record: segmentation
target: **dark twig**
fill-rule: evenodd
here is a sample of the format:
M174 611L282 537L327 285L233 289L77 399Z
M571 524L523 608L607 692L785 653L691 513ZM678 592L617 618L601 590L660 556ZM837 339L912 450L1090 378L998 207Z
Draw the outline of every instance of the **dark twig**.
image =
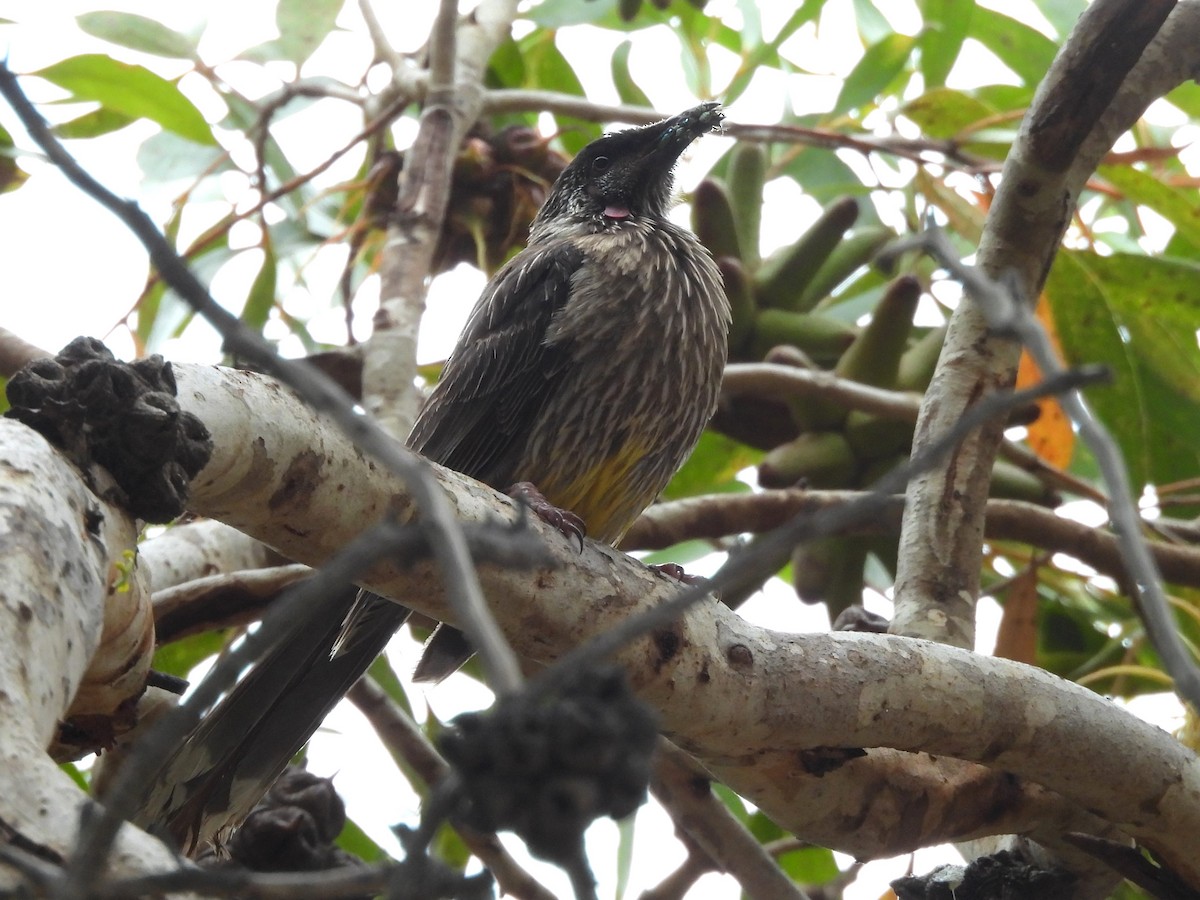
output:
M995 169L994 162L967 154L954 140L910 139L899 137L878 138L867 135L850 135L835 131L789 125L762 125L739 123L726 123L723 130L728 136L741 140L765 143L797 144L827 149L849 149L867 155L878 153L923 163L951 164L956 168L976 172ZM646 107L618 104L600 104L579 96L546 90L512 89L493 89L483 99L484 110L493 113L523 111L546 111L591 122L627 122L633 124L646 124L662 119L662 113Z
M807 896L779 867L763 846L711 791L711 779L688 754L666 740L660 738L651 790L667 810L678 827L688 834L718 866L720 870L731 874L738 882L747 896L760 900L806 900Z
M1174 872L1147 859L1138 847L1080 832L1068 832L1062 835L1064 840L1099 860L1158 900L1195 900L1197 894Z
M190 243L185 253L190 256L209 246L232 228L237 223L260 214L266 207L302 187L325 172L343 156L391 124L411 100L407 97L400 97L392 102L348 141L311 169L294 177L270 190L263 186L258 201L252 206L240 212L231 212ZM158 273L148 280L142 296L163 276Z
M1179 694L1196 708L1200 708L1200 672L1175 627L1163 587L1161 573L1142 534L1142 523L1134 500L1127 471L1118 446L1107 430L1092 414L1079 390L1070 388L1058 398L1064 410L1079 429L1080 436L1091 449L1109 493L1109 513L1129 577L1128 581L1146 630ZM994 332L1019 339L1048 379L1066 371L1045 331L1013 280L1002 282L991 279L979 269L962 263L943 231L930 225L920 234L898 241L888 252L888 257L916 248L926 253L963 285L966 295L980 308Z
M746 533L762 533L780 526L798 514L855 502L865 495L858 491L813 491L797 489L785 489L743 494L713 494L656 504L640 517L620 544L622 550L661 550L687 540L717 540ZM1070 556L1124 584L1131 578L1122 558L1119 542L1113 533L1058 516L1053 511L1028 502L994 498L987 501L984 536L990 539L1016 541ZM1167 581L1173 584L1200 588L1200 547L1162 541L1149 543L1149 548ZM876 516L852 529L854 534L898 534L904 503L903 496L895 496Z

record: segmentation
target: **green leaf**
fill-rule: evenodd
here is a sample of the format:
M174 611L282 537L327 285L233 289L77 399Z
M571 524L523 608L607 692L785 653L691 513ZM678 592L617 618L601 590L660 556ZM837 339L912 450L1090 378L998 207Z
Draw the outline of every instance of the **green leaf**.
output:
M1057 43L1030 26L986 7L977 6L970 24L969 35L977 40L990 50L1021 79L1025 85L1033 87L1040 83L1057 53Z
M59 764L59 768L71 778L82 791L86 792L90 792L90 787L87 773L83 772L76 764L69 762Z
M459 870L463 869L471 857L471 853L455 830L448 824L443 824L438 830L432 844L432 849L437 858L442 860L452 867Z
M927 88L942 86L960 54L964 40L968 33L975 6L975 0L923 0L922 11L925 27L918 39L920 51L920 69Z
M185 679L195 666L219 652L227 645L227 634L222 630L204 632L186 637L160 647L155 652L151 665L155 670Z
M719 782L713 781L710 786L713 793L743 825L748 825L751 815L747 809L743 800L737 793Z
M853 109L861 109L874 103L876 99L892 82L903 69L911 54L916 42L914 38L899 34L891 34L869 47L846 79L832 112L836 115L845 113Z
M1165 99L1192 118L1200 118L1200 83L1193 81L1187 81L1166 94Z
M174 290L162 291L155 304L139 307L138 320L138 334L142 335L148 352L157 352L167 340L178 335L194 317L194 310ZM228 247L227 234L189 258L189 266L205 286L210 284L217 271L236 255Z
M874 44L883 40L894 33L892 26L879 10L876 0L853 0L853 5L858 32L868 44Z
M760 843L765 843L785 837L786 832L760 811L756 811L750 814L746 824L749 830Z
M159 184L167 184L179 181L194 182L201 173L213 173L230 169L232 165L223 149L218 146L204 146L182 139L173 133L164 131L150 137L139 146L136 155L136 160L147 181Z
M369 837L365 831L353 821L347 818L343 828L336 840L337 847L368 863L373 863L382 861L388 858L388 854L373 840Z
M263 264L253 281L240 317L248 327L260 333L268 320L271 310L275 307L277 284L277 262L274 249L268 233L264 237L261 248L264 252Z
M760 462L763 455L760 451L713 431L706 430L702 435L693 453L664 490L664 498L675 499L718 491L727 492L742 492L748 490L748 486L736 479L737 473Z
M1088 0L1037 0L1037 5L1039 9L1055 30L1060 38L1064 38L1070 33L1079 17L1084 11L1088 4Z
M795 883L806 885L822 885L830 882L839 876L840 872L832 851L822 847L810 846L786 852L775 859L781 868Z
M490 58L486 75L488 87L496 88L517 88L523 86L526 80L526 70L520 46L510 37L505 38L498 46Z
M179 90L176 84L163 78L143 67L121 62L99 54L88 54L68 58L33 73L67 90L78 100L96 101L106 108L137 118L143 118L155 122L165 129L200 144L213 146L217 143L209 126L199 111Z
M621 101L625 104L652 107L653 105L647 96L635 82L630 72L629 65L629 56L633 44L627 39L615 48L610 64L613 81Z
M346 0L279 0L276 12L276 24L280 33L280 42L288 51L288 58L299 64L308 58L336 27L336 20Z
M17 188L27 180L28 175L16 165L15 159L16 155L14 142L7 130L0 126L0 193L8 192Z
M1175 228L1178 235L1192 244L1196 248L1200 248L1200 195L1195 188L1183 189L1170 186L1147 172L1127 166L1114 166L1104 165L1097 172L1130 200L1151 209L1169 221Z
M526 67L528 88L549 89L584 97L583 87L573 68L558 48L552 32L536 31L520 42ZM589 143L601 135L601 127L594 123L583 123L578 120L555 116L561 132L560 139L567 152L573 156Z
M917 124L927 136L938 139L948 139L956 137L966 128L997 114L998 110L975 97L958 90L942 87L936 87L901 106L901 113Z
M173 30L154 19L126 12L112 11L95 11L82 14L76 18L77 24L84 32L114 44L149 54L170 58L196 59L199 34L189 36Z
M1088 397L1097 415L1112 431L1121 448L1137 494L1147 484L1166 483L1194 476L1200 469L1200 353L1195 336L1200 324L1200 267L1176 261L1118 254L1106 257L1080 252L1061 252L1045 285L1065 355L1071 364L1102 362L1114 369L1114 384L1088 390ZM1190 512L1172 509L1172 514L1186 515Z
M401 707L411 718L413 714L411 704L399 678L387 659L385 654L380 654L368 670L370 677L383 689L390 699Z
M225 126L247 133L261 121L258 107L237 93L230 91L225 96L229 111ZM263 147L264 162L268 171L272 175L271 186L288 183L296 178L297 173L274 138L269 136ZM305 192L301 189L296 192L287 194L275 200L288 212L288 222L307 223L307 206L303 201Z
M628 888L631 872L633 856L635 851L636 813L617 821L618 835L619 839L616 854L616 874L615 897L619 900L623 898Z
M584 2L577 0L543 0L525 14L530 21L541 29L556 29L573 25L590 24L612 29L626 31L634 29L633 23L626 23L619 16L617 10L618 0L591 0ZM646 22L637 27L644 27L650 23Z
M743 55L742 61L727 87L721 93L722 100L727 104L734 102L748 87L755 73L762 67L779 67L783 65L778 55L779 46L790 38L802 25L817 18L824 6L824 0L804 0L800 7L795 11L770 42L756 45L749 53Z
M798 146L787 148L773 167L772 174L789 176L807 193L823 205L840 196L866 193L864 185L852 169L831 150L820 148Z
M51 131L62 140L85 139L111 133L120 130L135 120L133 116L102 106L69 121L52 126ZM200 146L188 141L191 146ZM169 132L160 132L160 134L169 134Z

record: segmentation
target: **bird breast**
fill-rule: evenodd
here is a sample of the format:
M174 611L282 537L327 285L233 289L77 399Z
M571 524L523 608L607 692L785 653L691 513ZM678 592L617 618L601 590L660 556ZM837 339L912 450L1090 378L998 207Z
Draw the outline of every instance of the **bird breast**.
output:
M557 427L535 429L528 458L555 461L551 471L536 480L545 495L584 518L591 537L614 542L657 496L690 453L715 408L726 356L729 309L719 272L708 253L690 233L670 223L632 220L593 234L572 237L586 259L573 276L569 301L555 315L545 337L548 344L562 348L570 359L539 418Z

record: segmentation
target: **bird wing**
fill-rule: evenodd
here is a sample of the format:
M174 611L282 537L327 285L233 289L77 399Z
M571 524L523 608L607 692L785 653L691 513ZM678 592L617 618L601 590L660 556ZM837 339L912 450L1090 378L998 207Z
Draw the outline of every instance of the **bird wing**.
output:
M569 242L520 253L492 279L473 312L435 390L420 413L409 438L409 446L436 462L502 489L508 486L525 440L559 373L568 363L566 347L547 345L546 336L553 314L569 301L572 277L585 260L584 252Z

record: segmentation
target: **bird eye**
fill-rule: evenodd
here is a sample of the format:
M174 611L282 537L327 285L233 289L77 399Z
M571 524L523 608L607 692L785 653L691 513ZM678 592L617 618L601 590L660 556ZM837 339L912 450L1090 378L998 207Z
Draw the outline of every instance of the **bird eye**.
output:
M592 165L592 172L598 174L602 174L610 169L612 162L610 158L605 156L599 156L594 159Z

